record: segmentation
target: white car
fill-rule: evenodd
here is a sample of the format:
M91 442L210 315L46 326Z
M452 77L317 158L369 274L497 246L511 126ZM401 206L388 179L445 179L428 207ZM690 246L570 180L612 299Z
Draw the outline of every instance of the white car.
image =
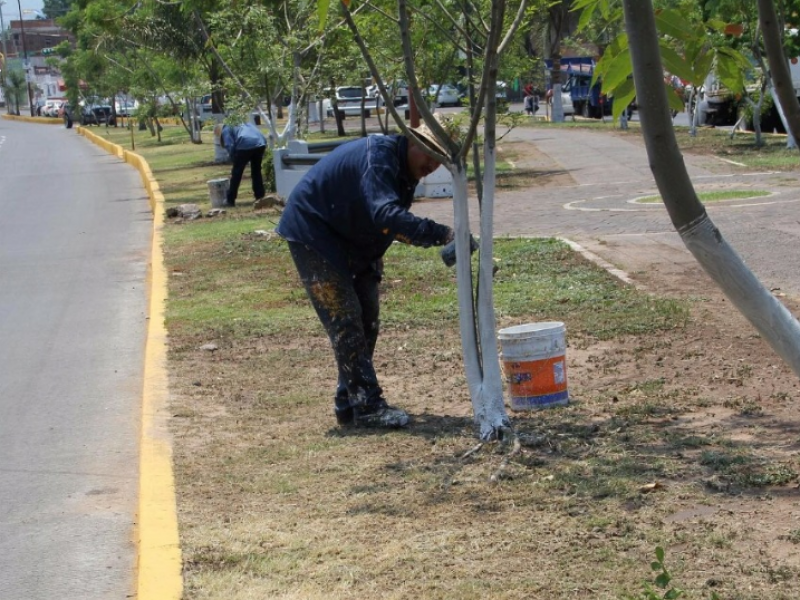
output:
M497 81L496 86L496 93L495 95L497 100L503 101L507 100L507 84L503 81Z
M134 111L138 108L138 101L127 101L123 100L121 101L117 100L119 101L115 101L115 111L118 116L122 116L126 117L132 115Z
M408 97L409 95L407 85L404 81L398 81L394 84L385 83L390 94L394 89L394 106L400 106L408 103ZM375 105L374 100L377 100L379 105L383 107L384 103L377 85L375 84L368 87L366 91L368 98L373 99L373 106Z
M561 96L562 100L562 106L563 112L565 116L574 115L575 113L575 108L573 104L571 96L569 92L562 92Z
M567 91L562 91L561 94L562 107L564 116L571 116L575 115L575 110L570 93ZM546 99L548 105L548 114L552 114L552 95L550 90L548 93Z
M436 106L458 106L461 101L461 93L456 87L450 84L434 84L429 87L426 94L435 102Z
M40 115L50 117L57 117L58 113L58 110L63 102L66 100L63 99L47 99L43 105L40 110Z
M362 88L358 86L339 86L335 90L337 109L345 116L360 116L362 108ZM365 117L370 117L371 110L375 110L375 98L371 98L367 96L365 101L364 108ZM326 103L326 110L327 116L334 117L332 103Z

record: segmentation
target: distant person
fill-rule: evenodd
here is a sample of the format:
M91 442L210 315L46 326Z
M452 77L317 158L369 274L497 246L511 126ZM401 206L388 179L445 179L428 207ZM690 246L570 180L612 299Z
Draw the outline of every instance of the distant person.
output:
M538 98L533 88L532 84L528 83L523 89L524 95L524 109L526 114L531 116L535 114L538 109Z
M267 142L265 136L254 124L245 123L237 126L229 125L223 126L220 139L222 147L226 149L233 163L229 188L226 200L226 206L234 207L245 167L250 163L253 193L256 201L264 197L265 193L262 170L262 164Z
M441 154L448 153L424 124L408 135L370 136L341 145L314 165L292 191L276 231L285 239L305 289L330 340L338 368L338 380L334 400L334 412L339 425L386 428L405 427L410 419L404 410L390 406L384 398L373 364L373 355L379 331L379 291L383 273L383 255L395 241L422 247L442 246L452 242L454 235L450 227L414 215L410 211L418 181L439 168L440 162L423 151L423 145Z

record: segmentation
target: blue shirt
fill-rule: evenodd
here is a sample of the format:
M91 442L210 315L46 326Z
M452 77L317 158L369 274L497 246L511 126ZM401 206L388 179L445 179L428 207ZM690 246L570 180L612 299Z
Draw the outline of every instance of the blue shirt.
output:
M409 211L417 183L409 174L407 156L409 142L403 135L365 137L339 146L314 165L292 191L276 231L288 241L303 243L315 250L343 273L360 273L372 263L380 259L394 240L425 247L443 244L450 231L448 227L414 215Z
M238 151L244 151L266 146L266 139L262 132L254 125L250 123L245 123L238 126L224 125L222 131L221 136L224 147L231 156Z

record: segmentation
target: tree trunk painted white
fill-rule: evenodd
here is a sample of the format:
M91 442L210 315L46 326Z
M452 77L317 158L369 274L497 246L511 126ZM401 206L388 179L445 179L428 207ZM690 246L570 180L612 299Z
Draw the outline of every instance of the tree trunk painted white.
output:
M746 99L753 112L753 127L755 138L755 144L758 148L764 145L761 126L761 111L764 99L764 93L762 92L757 103L748 97Z
M725 240L706 214L679 231L682 240L699 263L742 313L794 371L800 376L800 325L794 317L761 283L749 269L735 251Z
M787 133L796 140L800 137L800 104L795 94L788 63L783 50L781 25L778 20L773 0L757 0L759 20L769 67L774 93L777 97L776 107L786 115L781 117L785 124Z
M797 145L788 123L785 111L783 110L780 98L778 98L772 85L769 85L769 91L773 100L774 105L778 113L780 119L787 134L787 149L796 149Z
M637 96L642 99L640 106L640 119L648 156L657 186L673 223L688 249L743 315L750 321L785 362L800 376L800 326L785 307L760 283L737 254L725 241L720 231L714 226L697 196L685 167L670 120L666 92L661 82L662 70L652 0L623 0L623 7L631 52Z
M565 119L563 108L562 95L562 86L560 82L552 86L553 94L551 100L551 121L556 122L563 122Z
M692 86L688 101L688 105L690 120L690 137L696 137L697 131L698 104L699 102L696 87Z
M456 238L456 265L458 292L459 322L466 379L473 408L473 418L479 429L480 440L488 440L498 437L501 430L511 426L505 408L497 347L492 289L492 259L492 235L483 235L484 228L492 226L492 218L483 205L481 211L480 264L478 274L480 295L477 301L477 315L473 292L473 276L470 257L468 190L466 170L457 168L452 170L453 180L454 226Z

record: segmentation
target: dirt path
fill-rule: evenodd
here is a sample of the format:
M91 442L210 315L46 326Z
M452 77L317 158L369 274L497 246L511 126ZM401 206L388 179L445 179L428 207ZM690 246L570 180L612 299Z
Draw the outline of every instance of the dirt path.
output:
M669 247L666 263L690 267L693 261L679 240L663 206L633 203L634 198L657 193L644 149L639 143L612 134L583 130L517 129L504 144L514 145L516 154L526 157L524 167L542 174L528 190L498 193L495 212L495 235L561 236L571 239L595 252L616 267L633 272L661 268L662 251ZM685 161L697 191L730 188L754 188L770 192L769 197L719 202L707 207L710 217L726 239L740 254L765 285L800 298L800 273L795 267L800 261L800 221L797 216L797 205L800 201L800 173L769 173L745 169L715 157L685 155ZM415 209L417 213L447 222L452 220L451 200L425 201ZM473 229L477 229L477 203L470 207Z

